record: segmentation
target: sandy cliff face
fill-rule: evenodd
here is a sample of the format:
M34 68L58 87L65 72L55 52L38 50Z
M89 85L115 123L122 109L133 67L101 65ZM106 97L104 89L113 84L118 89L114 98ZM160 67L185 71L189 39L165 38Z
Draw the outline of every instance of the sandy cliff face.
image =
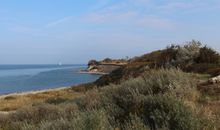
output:
M115 70L121 67L121 65L113 65L105 64L107 65L103 64L99 64L101 65L93 65L88 67L87 71L92 72L99 72L106 73L110 73Z
M126 64L128 63L125 61L117 60L113 60L109 61L111 60L105 61L106 60L100 61L91 60L90 62L89 60L87 71L93 73L106 73L106 74L110 73L115 70Z

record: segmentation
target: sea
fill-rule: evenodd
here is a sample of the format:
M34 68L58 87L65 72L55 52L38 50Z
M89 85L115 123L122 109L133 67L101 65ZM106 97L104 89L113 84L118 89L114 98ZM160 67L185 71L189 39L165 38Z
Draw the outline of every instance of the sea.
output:
M83 74L77 73L81 70L86 69L87 65L0 65L0 94L18 93L21 92L33 91L40 90L57 88L62 87L72 86L80 84L92 82L96 80L100 77L100 75L88 74Z

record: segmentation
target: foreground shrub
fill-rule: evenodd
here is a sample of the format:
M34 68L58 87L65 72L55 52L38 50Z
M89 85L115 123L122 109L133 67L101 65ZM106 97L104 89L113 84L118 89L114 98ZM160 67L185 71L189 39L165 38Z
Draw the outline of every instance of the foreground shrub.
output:
M67 130L113 130L113 129L109 123L106 115L104 111L102 110L98 110L100 111L93 111L77 112L72 113L72 118L68 120L65 118L61 118L62 116L61 117L56 119L57 120L43 120L39 123L37 124L35 123L19 122L16 123L13 128L16 128L16 130L21 130L19 129L26 130Z
M141 77L124 82L119 85L110 85L109 87L105 87L103 90L104 96L100 99L104 99L108 100L121 97L122 98L129 99L128 97L131 95L145 95L143 96L150 95L161 94L173 96L179 99L186 99L190 97L191 92L196 90L196 83L197 83L192 76L192 75L185 73L180 70L174 69L162 69L158 70L153 70L149 71L142 75L142 77Z
M144 101L144 112L143 116L145 117L145 120L149 120L152 116L155 122L156 126L156 127L163 128L167 128L171 130L195 130L199 129L199 121L189 108L179 101L175 99L170 97L158 96L148 96ZM151 123L149 122L148 122L149 124Z
M140 117L145 120L144 124L148 125L146 121L152 113L156 120L155 120L158 127L163 128L168 128L172 129L176 128L183 129L183 130L188 128L193 129L197 127L197 123L190 109L180 102L184 100L191 100L191 92L195 91L196 86L196 82L194 82L192 76L183 72L179 70L173 69L163 69L159 70L153 70L143 75L143 77L138 78L130 80L119 85L112 85L106 88L103 88L102 91L101 101L109 116L114 118L114 122L111 122L111 124L116 124L119 122L121 129L128 122L130 121L130 114L138 115Z
M163 94L173 96L179 99L185 99L190 97L191 93L192 92L196 90L196 86L197 82L196 81L192 76L192 75L185 73L180 70L176 69L162 69L158 70L153 70L143 75L142 77L144 81L142 87L141 93L149 90L150 94Z
M19 110L14 113L13 113L9 115L10 117L10 121L13 122L21 122L19 121L27 122L31 122L38 123L42 121L43 120L49 119L48 120L56 119L61 115L60 112L61 114L61 109L57 107L52 105L43 104L38 106L32 107L26 107Z
M124 124L123 129L126 130L150 130L150 128L144 123L143 119L139 117L136 115L131 115L130 118L130 120Z
M75 99L75 100L77 104L81 110L92 110L97 109L101 107L100 104L101 106L100 102L101 104L100 94L97 89L93 89L93 90L86 92L85 95L77 99Z
M52 97L54 98L50 98L45 101L45 103L57 105L58 104L60 104L65 102L69 99L66 99L58 97Z

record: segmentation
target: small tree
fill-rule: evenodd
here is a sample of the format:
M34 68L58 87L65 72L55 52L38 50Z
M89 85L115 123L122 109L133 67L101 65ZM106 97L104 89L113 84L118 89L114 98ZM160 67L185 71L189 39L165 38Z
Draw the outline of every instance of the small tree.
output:
M179 64L190 64L194 63L196 58L199 56L201 45L202 45L201 42L193 40L190 42L189 42L185 45L178 48L178 50L176 58L176 63Z
M108 58L107 58L102 61L108 63L113 61L111 60L113 59Z
M99 62L95 60L90 60L88 64L88 66L95 65L99 65Z
M219 63L220 59L220 57L219 53L212 49L212 48L206 46L202 48L201 47L200 52L198 58L196 58L196 62L199 63L208 63L215 64Z
M163 50L160 56L159 57L156 62L157 62L157 66L160 67L162 67L173 66L175 61L176 61L176 54L177 56L179 46L177 45L170 45L172 46L168 46L167 49Z

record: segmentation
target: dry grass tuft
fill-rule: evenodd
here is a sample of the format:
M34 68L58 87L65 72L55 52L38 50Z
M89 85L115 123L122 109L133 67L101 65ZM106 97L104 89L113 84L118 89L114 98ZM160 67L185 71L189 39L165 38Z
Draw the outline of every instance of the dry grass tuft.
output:
M74 90L69 89L65 89L63 90L58 90L43 92L31 94L15 94L11 96L7 96L3 98L0 97L0 111L13 111L23 107L24 106L30 106L34 104L39 104L44 102L49 99L55 99L60 98L68 100L71 100L83 94L76 92L72 91Z

